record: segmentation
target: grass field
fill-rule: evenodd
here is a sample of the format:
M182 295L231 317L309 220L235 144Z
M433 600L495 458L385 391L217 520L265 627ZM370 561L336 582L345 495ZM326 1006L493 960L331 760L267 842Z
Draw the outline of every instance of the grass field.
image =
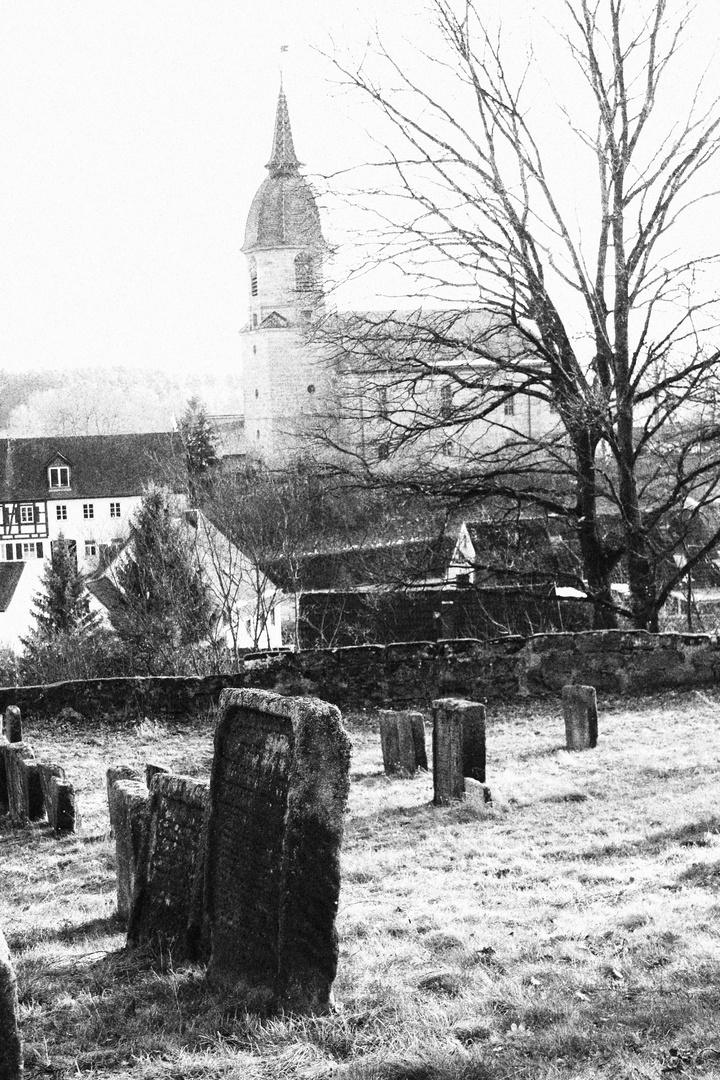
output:
M48 723L26 733L41 758L61 762L80 791L84 830L79 836L56 840L43 824L14 832L0 826L0 918L18 969L27 1076L167 1078L357 1078L381 1080L494 1080L502 1078L720 1076L720 694L695 692L635 701L601 702L599 748L575 755L564 752L559 703L530 703L488 711L488 780L495 800L491 809L472 804L435 810L430 776L392 780L383 776L375 717L347 717L354 747L338 926L341 949L334 1015L311 1019L250 1017L240 1001L209 995L199 968L174 969L171 956L156 969L123 951L124 937L115 917L114 849L109 834L103 772L111 763L157 761L182 773L207 774L211 756L211 725L82 728Z

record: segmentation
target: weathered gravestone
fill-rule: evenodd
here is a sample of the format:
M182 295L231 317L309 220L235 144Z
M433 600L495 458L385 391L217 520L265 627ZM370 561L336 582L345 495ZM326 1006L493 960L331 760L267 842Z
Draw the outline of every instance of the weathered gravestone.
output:
M75 793L73 785L66 780L64 769L59 764L39 762L37 766L45 811L50 825L55 832L75 832L78 824L78 817Z
M211 940L208 979L246 993L255 1005L273 1003L295 1012L325 1011L330 1005L339 952L335 924L340 884L339 856L349 784L350 743L337 708L318 699L285 697L256 690L224 690L221 695L211 779L205 900Z
M420 712L407 711L379 710L380 732L384 769L386 774L404 773L412 776L419 768L427 769L428 765L425 743L425 732L423 716Z
M465 776L484 784L486 760L485 735L485 708L483 704L460 699L446 698L433 701L433 769L434 801L435 805L446 805L463 798L465 791Z
M158 771L151 778L145 840L139 861L128 931L128 945L169 951L175 962L184 959L207 960L197 936L202 931L202 912L192 911L199 899L194 884L204 859L205 819L209 803L208 782Z
M0 930L0 1080L21 1080L23 1073L23 1060L22 1045L18 1024L18 1006L16 978L6 940Z
M110 823L115 836L117 873L117 899L118 915L126 921L130 915L139 859L144 846L147 823L148 799L147 788L140 778L140 773L128 766L121 765L107 769L107 786Z
M4 732L8 741L12 743L22 742L22 726L21 713L19 707L10 705L6 708L4 716Z
M0 757L3 762L7 788L7 801L11 824L19 826L44 818L44 806L38 770L33 749L27 743L2 743L0 747Z
M567 685L562 688L562 697L566 736L566 747L570 752L593 748L597 745L598 731L598 721L596 691L593 686Z

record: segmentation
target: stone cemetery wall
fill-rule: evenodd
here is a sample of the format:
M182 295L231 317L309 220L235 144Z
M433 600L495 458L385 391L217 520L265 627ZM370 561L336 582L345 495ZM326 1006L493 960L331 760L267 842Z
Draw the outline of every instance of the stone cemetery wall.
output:
M18 1004L16 978L7 944L2 931L0 931L0 1080L21 1080L23 1073L23 1060L22 1045L18 1023Z
M337 709L319 700L286 697L249 690L233 690L222 694L211 779L205 898L211 941L208 976L213 982L250 992L258 1003L274 1001L294 1011L322 1011L329 1008L338 955L335 922L340 883L339 854L349 783L350 744Z
M72 681L41 685L0 688L0 712L10 704L18 705L29 723L38 718L57 716L64 709L70 709L88 721L100 718L115 718L139 720L148 715L157 718L173 718L206 714L216 706L223 688L244 685L244 674L203 676L170 676L96 679Z
M149 795L145 817L146 829L138 862L128 932L128 944L151 949L160 949L170 953L174 961L188 959L207 960L207 943L203 936L202 885L204 874L205 827L209 800L209 782L172 774L156 769L150 774Z
M60 683L46 686L0 688L0 710L16 702L28 718L56 716L63 709L71 708L90 722L99 717L140 719L144 716L179 718L207 713L218 701L223 687L260 688L284 694L309 694L343 707L429 707L433 700L445 696L490 700L559 693L565 684L580 683L611 693L651 693L663 689L702 687L720 682L720 636L697 634L650 634L644 631L609 631L539 635L527 638L509 636L492 641L468 639L409 643L246 655L240 674L223 676L110 679Z

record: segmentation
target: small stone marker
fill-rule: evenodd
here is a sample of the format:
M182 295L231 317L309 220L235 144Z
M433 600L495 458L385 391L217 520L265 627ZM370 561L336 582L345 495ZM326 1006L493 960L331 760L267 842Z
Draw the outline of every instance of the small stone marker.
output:
M570 752L593 748L597 745L598 731L598 721L596 691L593 686L567 685L562 688L562 696L566 737L566 747Z
M138 772L127 766L121 766L108 769L107 774L108 802L111 827L115 835L117 871L117 897L118 915L123 919L128 919L130 915L139 860L144 847L147 824L148 798L147 789Z
M199 862L203 860L204 823L209 803L209 782L158 771L151 778L146 842L139 862L128 930L128 944L148 948L169 950L174 961L189 958L206 960L207 956L198 955L196 939L189 946L188 937L191 926L193 931L200 920L192 908L197 899L193 887Z
M464 778L468 777L484 785L486 761L485 730L485 708L483 704L460 699L446 698L433 701L433 764L434 804L439 805L448 805L453 801L462 799L465 792Z
M32 747L25 743L0 743L0 757L3 761L7 787L7 802L11 823L15 826L23 826L29 821L40 820L44 815L43 797L37 765Z
M340 885L339 855L349 784L350 743L337 708L318 699L287 697L255 690L224 690L221 695L210 787L206 888L205 893L211 942L208 978L214 983L250 993L258 1003L271 1001L292 1012L323 1012L330 1007L338 957L335 923Z
M6 708L4 716L4 730L7 741L13 743L22 742L22 726L21 713L19 707L11 705Z
M423 716L420 712L405 711L379 710L379 717L384 769L386 774L404 773L413 776L418 768L427 769L428 765L425 744L425 732Z
M22 1045L18 1024L18 1006L16 978L9 951L4 935L0 932L0 1080L21 1080L23 1073L23 1060Z

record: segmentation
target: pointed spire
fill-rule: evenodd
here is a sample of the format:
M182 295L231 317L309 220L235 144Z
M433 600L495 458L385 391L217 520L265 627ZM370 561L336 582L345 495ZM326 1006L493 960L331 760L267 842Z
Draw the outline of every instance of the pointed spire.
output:
M296 172L300 163L295 153L286 99L281 84L277 107L272 151L270 160L267 165L272 177L290 174Z

